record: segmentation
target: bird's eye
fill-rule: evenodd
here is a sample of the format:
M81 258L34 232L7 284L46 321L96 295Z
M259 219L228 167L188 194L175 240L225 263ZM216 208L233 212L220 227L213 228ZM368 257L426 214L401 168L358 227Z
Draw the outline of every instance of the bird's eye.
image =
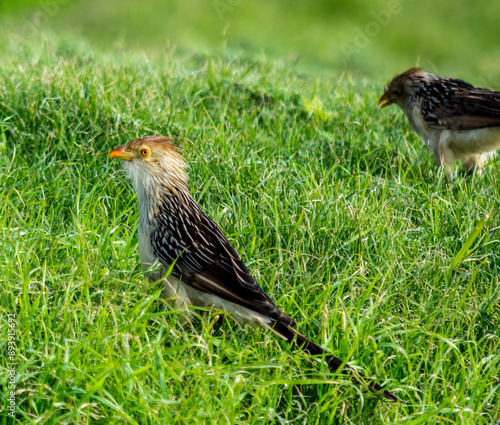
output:
M150 155L150 150L147 148L142 148L141 151L141 155L144 157L146 157Z
M396 96L400 96L401 94L400 90L396 89L394 91L393 89L393 94Z

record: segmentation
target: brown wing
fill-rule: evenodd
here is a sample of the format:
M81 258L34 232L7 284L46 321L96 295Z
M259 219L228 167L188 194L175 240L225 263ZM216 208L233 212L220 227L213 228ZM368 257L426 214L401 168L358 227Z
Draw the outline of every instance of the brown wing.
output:
M458 130L468 130L489 127L500 126L500 93L489 89L476 87L461 80L442 78L428 82L423 82L417 95L420 101L422 113L428 125L435 128Z
M183 197L183 203L188 205L188 208L177 208L178 202L164 203L157 218L157 225L152 236L152 243L153 251L163 265L168 266L175 262L172 273L180 278L185 283L203 292L208 293L260 313L291 326L295 326L295 321L277 308L271 299L253 278L241 258L220 229L198 206L189 195Z

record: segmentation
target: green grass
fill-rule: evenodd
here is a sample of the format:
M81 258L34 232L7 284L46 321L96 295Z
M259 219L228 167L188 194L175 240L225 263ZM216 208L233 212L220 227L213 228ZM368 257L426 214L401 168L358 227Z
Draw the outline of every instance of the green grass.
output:
M33 45L4 53L0 70L0 242L1 340L7 341L7 312L16 313L17 424L171 424L176 423L275 424L492 424L500 411L500 352L499 203L499 162L490 163L483 177L443 184L435 175L433 161L397 108L378 110L375 103L382 90L384 81L354 79L348 74L320 78L297 72L292 63L241 59L231 56L178 55L170 51L148 57L115 50L113 56L95 53L84 45L49 38L42 49ZM171 135L187 140L181 145L190 167L192 194L228 235L258 281L284 311L297 321L301 331L335 354L360 367L404 400L404 404L388 404L263 330L242 328L215 312L200 312L193 332L185 332L178 322L183 313L169 310L161 299L161 287L142 278L137 250L137 208L135 196L117 161L106 158L110 150L133 138L155 134ZM14 423L7 415L7 346L2 342L0 424Z

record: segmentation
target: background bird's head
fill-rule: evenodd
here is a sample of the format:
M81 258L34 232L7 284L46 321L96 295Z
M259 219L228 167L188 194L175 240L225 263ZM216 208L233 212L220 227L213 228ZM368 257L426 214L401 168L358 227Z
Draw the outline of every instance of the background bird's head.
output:
M187 165L183 159L177 151L177 147L171 143L172 139L161 136L153 136L134 140L125 145L115 149L108 156L114 158L122 159L124 167L128 175L131 179L135 190L139 197L139 201L158 197L162 191L168 190L172 191L187 190L188 176L186 171Z
M408 99L419 85L421 81L432 75L426 72L421 68L411 68L403 73L394 77L388 84L384 93L379 99L378 104L379 108L384 108L394 103L395 103L402 107L406 105Z

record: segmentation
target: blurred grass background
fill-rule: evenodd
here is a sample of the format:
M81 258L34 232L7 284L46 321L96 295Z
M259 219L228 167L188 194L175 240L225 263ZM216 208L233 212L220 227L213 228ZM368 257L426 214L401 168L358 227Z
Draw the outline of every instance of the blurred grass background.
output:
M498 19L500 15L500 3L487 0L421 1L383 0L359 1L310 1L220 0L179 2L168 0L144 0L140 2L129 0L40 0L1 0L0 5L3 43L25 43L26 39L39 37L40 32L52 31L81 36L91 44L92 49L126 48L132 50L161 51L166 47L174 47L180 51L197 52L213 54L227 48L240 56L259 56L291 60L308 72L353 72L357 74L388 78L412 66L420 65L431 71L471 80L475 84L500 87L500 45L498 41Z

